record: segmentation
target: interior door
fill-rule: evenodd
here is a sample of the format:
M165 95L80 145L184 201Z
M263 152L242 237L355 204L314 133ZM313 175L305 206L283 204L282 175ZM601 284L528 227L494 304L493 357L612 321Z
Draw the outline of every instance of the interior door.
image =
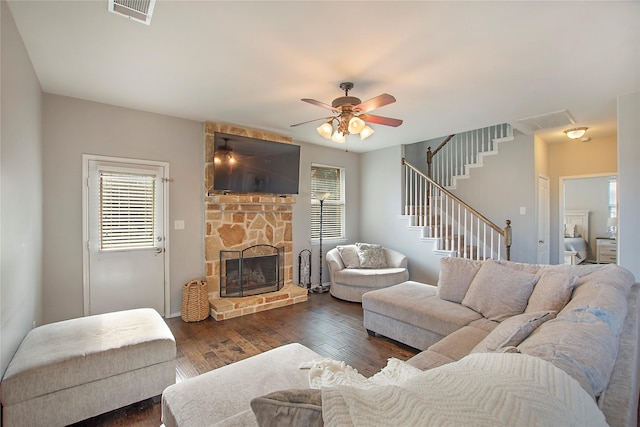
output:
M87 165L87 205L86 216L88 261L86 265L88 272L85 276L85 311L87 315L144 307L154 308L161 314L165 314L165 259L164 214L165 210L164 191L165 167L161 165L122 163L90 159Z
M538 264L549 264L550 258L549 249L550 227L550 199L549 182L548 178L539 175L538 182Z

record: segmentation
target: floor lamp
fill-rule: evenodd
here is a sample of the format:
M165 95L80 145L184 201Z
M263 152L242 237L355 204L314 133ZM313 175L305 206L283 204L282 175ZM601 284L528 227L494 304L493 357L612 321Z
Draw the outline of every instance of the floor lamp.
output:
M310 291L314 293L324 293L328 291L328 287L324 287L322 279L323 265L323 250L322 246L323 230L323 207L324 201L328 199L332 195L328 192L323 193L316 193L315 196L320 202L320 219L319 242L319 284L312 287Z

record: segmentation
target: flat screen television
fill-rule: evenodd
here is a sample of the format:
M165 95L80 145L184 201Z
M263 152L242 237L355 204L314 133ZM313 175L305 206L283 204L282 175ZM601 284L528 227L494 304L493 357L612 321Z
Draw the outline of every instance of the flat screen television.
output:
M250 193L269 193L281 195L299 193L300 146L293 144L282 143L222 133L215 133L214 137L213 190L227 192Z

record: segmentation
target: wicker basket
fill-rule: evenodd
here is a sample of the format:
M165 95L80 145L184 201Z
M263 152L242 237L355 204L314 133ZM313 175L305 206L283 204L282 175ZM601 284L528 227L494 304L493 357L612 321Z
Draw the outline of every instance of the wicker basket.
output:
M209 315L208 287L206 281L200 280L193 280L183 285L183 289L181 311L182 320L186 322L194 322L206 319Z

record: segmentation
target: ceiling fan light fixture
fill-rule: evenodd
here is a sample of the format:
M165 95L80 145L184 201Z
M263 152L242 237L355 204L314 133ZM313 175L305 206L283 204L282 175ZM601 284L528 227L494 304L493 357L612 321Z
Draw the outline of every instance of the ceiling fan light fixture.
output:
M361 131L360 134L361 141L367 138L372 135L375 131L375 130L370 127L366 125L365 126Z
M333 135L331 139L335 142L341 143L345 143L346 141L345 135L341 132L338 130L336 130Z
M331 122L328 122L324 123L316 129L318 134L321 136L326 139L331 139L333 130L333 127Z
M578 139L584 136L585 133L588 128L586 127L578 127L576 128L568 129L563 132L571 139Z
M358 134L364 129L366 125L364 121L358 117L354 116L349 120L348 129L350 134Z

